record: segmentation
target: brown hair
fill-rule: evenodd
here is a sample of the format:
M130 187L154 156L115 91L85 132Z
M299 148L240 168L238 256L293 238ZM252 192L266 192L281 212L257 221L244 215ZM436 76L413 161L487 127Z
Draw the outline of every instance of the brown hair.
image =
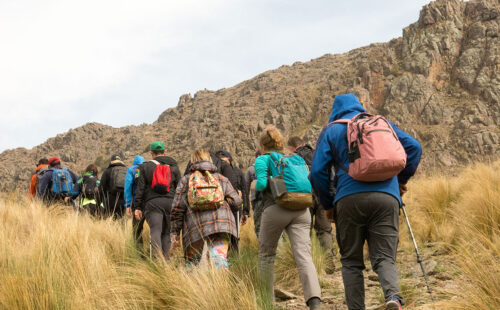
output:
M305 143L303 139L297 136L293 136L289 138L287 144L291 147L296 148L303 145Z
M92 164L90 164L90 166L89 164L85 170L85 172L92 172L94 176L97 176L98 174L98 167L96 165Z
M283 151L284 145L284 139L281 133L276 127L271 125L265 128L263 132L261 133L259 142L263 151L275 151L279 152Z
M193 151L191 155L191 163L194 163L200 161L207 161L212 162L210 154L208 151L202 149L198 149L194 151Z

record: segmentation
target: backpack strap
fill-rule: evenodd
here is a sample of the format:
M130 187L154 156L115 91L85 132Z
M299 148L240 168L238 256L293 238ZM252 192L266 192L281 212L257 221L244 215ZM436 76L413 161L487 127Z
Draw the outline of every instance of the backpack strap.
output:
M153 159L149 161L153 163L156 165L161 165L161 163L156 160Z

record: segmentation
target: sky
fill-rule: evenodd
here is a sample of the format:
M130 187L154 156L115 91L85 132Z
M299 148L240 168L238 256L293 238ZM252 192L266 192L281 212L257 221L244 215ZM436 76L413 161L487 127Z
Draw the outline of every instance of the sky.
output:
M0 0L0 151L17 147L31 148L58 134L90 122L97 122L117 127L134 124L151 123L167 108L176 106L180 95L206 89L214 90L231 87L262 72L299 61L308 61L326 54L341 53L376 42L385 42L402 35L402 28L418 20L420 8L429 0L352 0L348 1L328 0L145 0L141 1L113 0L30 0Z

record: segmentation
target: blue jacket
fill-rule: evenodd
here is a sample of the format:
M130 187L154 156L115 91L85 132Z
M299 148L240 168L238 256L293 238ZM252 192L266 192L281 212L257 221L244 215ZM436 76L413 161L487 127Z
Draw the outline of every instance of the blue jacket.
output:
M330 124L323 129L317 141L316 150L311 168L310 179L313 187L322 205L326 209L331 209L337 201L346 196L362 192L382 192L387 193L393 196L401 203L401 199L399 191L399 183L406 184L416 171L421 157L421 147L418 141L391 123L391 124L406 152L407 156L407 165L398 176L382 182L360 182L353 179L344 171L336 166L335 173L335 181L336 195L334 196L330 190L330 183L329 170L333 163L339 162L345 167L349 167L348 154L348 148L346 136L347 132L347 128L346 124ZM349 119L362 112L366 112L357 98L353 94L337 95L333 103L333 105L329 123L339 119Z
M125 180L124 191L125 208L126 207L130 207L132 202L134 199L136 186L135 181L135 171L139 168L137 167L145 161L145 159L141 156L136 156L134 159L133 164L132 166L128 168Z

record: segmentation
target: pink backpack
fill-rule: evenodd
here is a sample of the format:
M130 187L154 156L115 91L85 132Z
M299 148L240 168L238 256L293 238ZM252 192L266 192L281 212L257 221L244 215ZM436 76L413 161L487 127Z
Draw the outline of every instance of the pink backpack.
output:
M347 124L347 135L349 162L349 169L342 168L354 179L358 181L370 182L384 181L398 175L405 168L406 164L407 155L394 130L387 120L382 115L373 115L366 113L359 113L351 119L341 119L331 123L343 123Z

